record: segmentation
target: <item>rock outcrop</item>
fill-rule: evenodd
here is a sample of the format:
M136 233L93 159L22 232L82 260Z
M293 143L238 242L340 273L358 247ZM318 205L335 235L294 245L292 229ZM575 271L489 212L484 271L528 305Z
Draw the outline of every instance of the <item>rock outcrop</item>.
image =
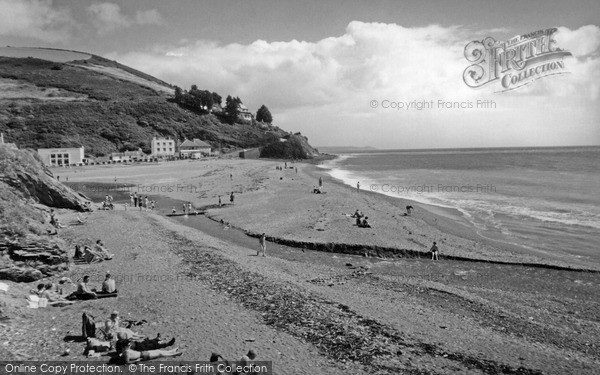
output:
M49 170L45 168L35 152L30 150L21 150L0 145L0 279L7 279L25 282L32 281L56 274L68 269L69 263L66 243L55 234L56 230L49 222L50 207L71 209L81 211L86 210L85 201L76 193L53 178Z

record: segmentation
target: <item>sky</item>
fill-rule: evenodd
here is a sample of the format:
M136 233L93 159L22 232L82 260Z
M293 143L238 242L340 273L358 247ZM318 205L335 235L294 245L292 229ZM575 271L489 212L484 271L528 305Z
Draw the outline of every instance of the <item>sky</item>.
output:
M406 1L274 1L127 0L122 1L67 0L0 0L0 45L61 48L92 53L113 59L186 89L195 83L199 88L239 97L254 112L264 103L272 112L275 124L287 131L301 132L316 146L369 146L383 149L600 145L600 0L549 1L545 0L513 1L472 0ZM463 73L471 63L465 57L465 45L491 37L499 41L553 27L559 28L554 38L557 46L573 54L564 59L564 74L545 77L516 90L498 92L498 84L475 89L464 84ZM430 105L418 110L417 105Z

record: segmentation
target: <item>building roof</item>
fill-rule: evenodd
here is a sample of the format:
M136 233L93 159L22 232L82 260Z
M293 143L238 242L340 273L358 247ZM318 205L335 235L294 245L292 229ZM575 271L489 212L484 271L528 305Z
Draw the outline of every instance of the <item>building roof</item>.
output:
M197 139L193 139L193 141L187 140L187 139L179 146L182 147L189 147L208 148L212 147L211 145L201 140Z

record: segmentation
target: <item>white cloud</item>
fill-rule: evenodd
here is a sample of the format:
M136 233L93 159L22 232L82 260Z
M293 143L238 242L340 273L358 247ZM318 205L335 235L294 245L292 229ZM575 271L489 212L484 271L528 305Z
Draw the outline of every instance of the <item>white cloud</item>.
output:
M69 10L65 8L58 8L54 6L52 0L0 0L0 35L27 37L41 40L52 43L66 41L71 38L71 31L75 23Z
M560 103L573 106L574 112L581 106L580 120L590 122L599 119L597 106L590 106L589 101L597 98L600 81L597 58L593 57L598 45L597 26L585 27L575 30L561 29L562 42L577 55L583 54L588 57L568 62L567 67L572 73L559 78L552 77L534 82L530 87L500 96L493 94L491 90L474 90L466 86L462 79L463 70L469 65L463 54L465 45L473 39L473 31L457 27L432 26L408 28L393 24L353 22L348 25L344 34L312 42L299 41L269 42L261 40L245 45L235 43L223 45L210 41L199 41L169 46L157 46L151 51L114 55L109 57L185 88L196 83L200 88L238 96L253 110L266 103L284 128L320 136L320 144L345 142L339 135L344 134L349 143L359 144L368 139L378 139L388 147L398 146L397 142L424 141L423 147L467 145L479 142L495 145L509 144L512 137L522 143L536 144L536 134L513 125L508 132L488 129L489 140L485 140L486 128L491 123L515 123L515 119L526 117L531 125L554 121L551 106L542 114L536 114L532 104ZM394 101L431 100L463 101L492 98L501 103L497 111L446 111L396 112L369 108L369 101L386 99ZM565 133L557 131L556 138L547 142L561 141ZM487 37L487 32L476 32L477 37ZM365 134L365 123L374 131ZM453 135L459 140L443 140ZM567 98L561 92L569 92Z
M592 54L597 53L600 46L600 27L593 25L585 25L576 30L569 30L568 28L562 27L558 28L558 32L554 36L554 38L558 47L570 51L575 57L582 58Z
M119 5L117 4L105 2L106 3L98 3L90 5L87 10L92 18L92 22L99 34L104 35L119 29L126 28L137 25L159 24L163 23L163 19L159 12L154 9L139 11L133 17L123 14Z

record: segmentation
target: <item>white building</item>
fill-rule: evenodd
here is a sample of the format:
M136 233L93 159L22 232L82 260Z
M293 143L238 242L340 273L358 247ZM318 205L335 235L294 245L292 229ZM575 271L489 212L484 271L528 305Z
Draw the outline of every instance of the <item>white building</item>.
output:
M180 156L183 158L198 158L204 156L211 156L211 145L198 139L194 139L191 141L186 139L179 147Z
M55 166L78 165L85 163L84 148L83 146L79 148L44 148L38 149L38 153L42 160L46 165Z
M240 120L247 121L252 121L252 114L249 110L244 104L240 103L238 106L238 116Z
M171 157L175 155L176 148L174 140L169 138L158 138L154 137L151 142L151 148L152 156L157 157Z

